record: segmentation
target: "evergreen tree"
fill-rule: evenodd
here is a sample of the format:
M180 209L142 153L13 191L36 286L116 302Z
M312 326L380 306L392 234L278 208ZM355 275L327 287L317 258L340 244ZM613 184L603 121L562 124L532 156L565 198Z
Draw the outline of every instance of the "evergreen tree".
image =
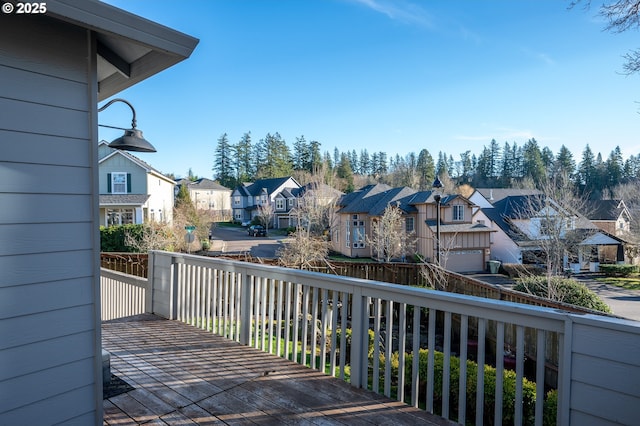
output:
M232 147L228 140L227 134L225 132L218 140L215 152L215 163L213 167L214 175L214 179L217 179L221 185L231 188L235 186L236 182L233 164L233 159L234 155Z
M353 173L348 155L349 154L343 153L338 164L336 169L336 173L338 177L345 180L345 185L343 190L346 194L354 191Z
M235 151L236 155L235 160L236 180L238 184L251 181L255 175L252 158L252 151L251 132L246 132L235 146Z
M293 147L293 170L305 170L310 171L311 167L310 160L310 153L309 146L306 141L303 134L301 137L297 137Z
M501 149L499 145L495 139L492 139L490 143L489 150L489 157L487 158L488 164L487 168L488 176L491 180L493 182L497 181L498 177L500 177L501 172L500 167L502 162L501 155Z
M362 150L361 151L360 155L359 174L365 176L370 174L370 159L369 154L366 148Z
M268 133L263 141L262 139L265 153L265 162L261 166L258 173L260 177L267 178L283 177L291 175L293 168L293 164L289 148L278 132L277 132L272 135Z
M321 144L317 141L311 141L309 144L309 148L310 166L308 169L309 173L316 174L322 167L323 160L320 152L320 148Z
M623 170L623 160L622 153L619 146L616 147L610 154L607 160L605 165L607 178L606 183L606 187L611 190L622 182Z
M576 165L572 154L566 146L562 145L553 163L552 173L557 179L561 177L564 179L568 179L574 181L574 175L576 171Z
M418 180L420 190L426 190L431 188L434 180L435 180L435 166L433 158L427 149L423 149L419 152L416 166L417 170Z
M467 184L471 181L471 177L473 169L471 158L471 154L470 150L468 150L461 154L460 153L461 163L461 167L460 184Z
M593 191L594 181L596 174L594 155L588 144L587 144L582 154L582 160L578 167L576 177L576 181L583 192L584 193L589 193Z
M545 167L543 161L541 152L537 142L533 137L527 141L523 147L523 177L531 179L538 188L545 180L546 176Z

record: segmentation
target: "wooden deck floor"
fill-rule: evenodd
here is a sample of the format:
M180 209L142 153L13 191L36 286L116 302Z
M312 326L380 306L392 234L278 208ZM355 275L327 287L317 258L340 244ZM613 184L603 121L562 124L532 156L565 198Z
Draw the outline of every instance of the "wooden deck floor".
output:
M136 389L104 400L104 425L152 424L157 425L293 424L308 425L416 425L446 425L451 424L441 418L365 390L355 388L344 382L291 362L236 343L184 324L150 315L145 315L102 323L103 347L111 353L111 371Z

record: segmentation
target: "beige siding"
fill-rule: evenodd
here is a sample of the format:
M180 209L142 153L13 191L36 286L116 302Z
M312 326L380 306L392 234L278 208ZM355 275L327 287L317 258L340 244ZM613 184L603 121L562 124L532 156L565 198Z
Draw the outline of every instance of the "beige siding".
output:
M72 423L81 419L87 424L98 423L100 391L96 373L100 331L96 324L97 313L96 290L98 266L96 252L97 230L94 189L95 173L95 83L88 77L94 74L90 38L87 32L48 18L12 15L3 18L0 33L0 139L0 256L0 405L0 424Z

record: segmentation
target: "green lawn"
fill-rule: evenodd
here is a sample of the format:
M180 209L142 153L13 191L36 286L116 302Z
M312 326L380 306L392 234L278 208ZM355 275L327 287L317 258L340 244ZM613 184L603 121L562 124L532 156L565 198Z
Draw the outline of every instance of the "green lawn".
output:
M629 290L640 290L640 274L635 274L628 277L604 277L596 278L597 281Z

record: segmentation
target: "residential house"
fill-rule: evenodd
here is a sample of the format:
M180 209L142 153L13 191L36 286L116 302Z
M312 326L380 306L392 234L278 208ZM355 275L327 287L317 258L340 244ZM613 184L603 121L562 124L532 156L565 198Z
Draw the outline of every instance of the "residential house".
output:
M483 271L490 256L489 249L491 229L482 224L472 222L472 209L475 205L464 197L456 194L442 195L440 203L440 222L438 227L437 218L438 204L434 197L435 191L417 191L409 187L393 188L383 184L367 186L344 196L337 203L337 220L332 232L332 241L333 249L349 257L371 257L373 253L367 241L367 236L371 238L372 223L383 215L386 208L391 205L399 207L405 218L405 231L415 233L416 241L416 253L431 261L436 260L436 236L439 227L440 233L440 262L446 269L457 272Z
M98 148L100 223L103 226L146 223L152 221L172 224L173 216L174 194L174 181L155 169L150 165L128 152L114 149L109 147L107 141L101 141Z
M618 238L625 243L624 258L626 262L633 263L637 261L636 256L637 250L627 250L638 247L630 241L630 237L632 217L630 212L623 200L588 200L585 206L585 214L588 219L599 228L609 234ZM621 246L610 246L601 247L601 254L605 261L621 258L621 254L617 252Z
M293 177L282 177L257 180L252 183L245 183L235 188L231 195L231 201L234 220L246 224L250 223L254 218L260 214L260 206L269 206L273 211L273 217L270 227L278 228L282 225L288 226L290 209L293 208L295 196L292 191L301 187ZM290 205L288 200L292 200Z
M331 205L343 195L343 193L323 183L311 182L297 188L290 189L286 188L275 196L274 201L274 208L278 216L277 228L283 228L292 227L297 225L296 220L292 212L299 204L301 198L306 197L318 206L323 206L332 211ZM331 219L327 218L328 222Z
M568 268L570 263L575 264L577 269L597 268L597 263L608 260L603 256L605 246L615 247L616 254L622 245L622 240L601 230L578 212L563 208L554 200L547 198L541 191L535 190L507 189L477 189L469 199L478 206L474 214L474 222L485 224L495 231L491 238L491 258L506 263L538 263L544 256L544 246L552 234L551 226L555 226L552 222L556 222L563 228L558 230L560 238L570 237L574 240L575 249L565 254L564 266ZM615 258L608 261L616 261Z
M224 187L217 182L206 178L201 178L194 181L186 179L180 179L176 181L175 192L177 194L180 185L186 185L190 198L198 210L203 211L208 211L216 221L221 221L230 219L232 214L231 209L231 189Z
M102 353L101 349L98 130L98 103L166 69L190 56L198 40L172 29L95 0L47 0L32 7L46 7L46 14L3 14L0 30L0 80L4 82L0 91L0 142L2 146L0 192L0 272L0 425L66 424L102 425Z

